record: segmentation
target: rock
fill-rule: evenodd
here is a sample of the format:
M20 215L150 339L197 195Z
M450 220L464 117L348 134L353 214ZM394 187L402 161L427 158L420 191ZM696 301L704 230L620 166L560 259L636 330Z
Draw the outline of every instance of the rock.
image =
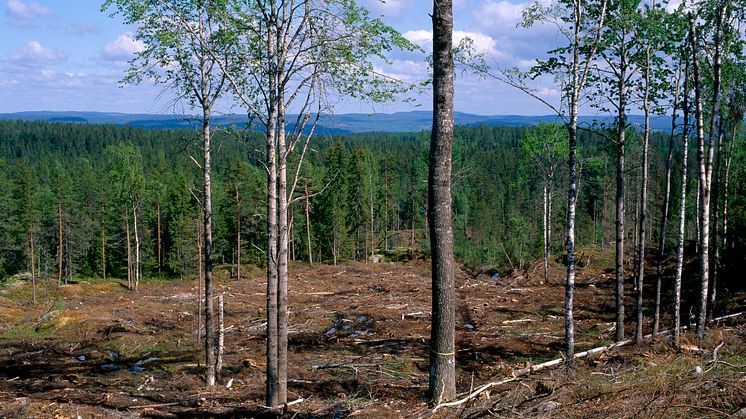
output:
M551 401L546 401L538 405L537 408L538 411L544 413L548 413L561 406L561 403L553 401L549 400Z
M732 415L732 417L737 418L746 418L746 407L743 407Z
M377 264L382 262L384 257L383 255L379 254L373 254L368 258L370 262Z
M32 277L32 276L30 272L22 272L11 276L8 280L10 281L8 282L27 281L31 281Z
M693 368L693 373L696 375L701 375L703 372L703 370L701 366L698 365Z

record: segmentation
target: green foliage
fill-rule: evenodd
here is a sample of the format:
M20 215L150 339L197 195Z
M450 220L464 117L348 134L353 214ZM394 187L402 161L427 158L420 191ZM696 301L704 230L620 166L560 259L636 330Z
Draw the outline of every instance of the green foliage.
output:
M52 275L56 267L57 233L57 190L66 196L63 218L71 276L101 276L101 238L105 236L107 277L122 277L126 271L126 242L124 238L124 211L132 212L132 197L138 198L144 276L156 276L156 209L161 205L162 275L173 278L196 276L197 242L201 211L194 195L200 196L201 172L188 156L200 152L198 145L184 139L190 133L83 125L16 122L0 122L0 208L6 216L0 222L0 272L5 276L28 270L28 223L32 223L41 275ZM427 251L426 204L428 132L395 134L370 133L340 137L332 141L314 137L302 171L304 178L294 192L292 241L296 260L307 260L305 213L305 183L310 193L311 236L314 261L351 260L365 260L370 254L396 248L411 249L411 255ZM557 165L555 193L560 192L567 172L565 159L551 156L565 154L564 130L554 125L535 127L458 127L455 134L453 206L455 249L458 260L472 267L520 268L541 255L543 167L542 159ZM252 152L262 140L257 134L216 133L214 190L215 258L218 263L230 263L236 248L237 209L233 192L237 186L241 198L242 262L263 266L266 242L265 169ZM578 207L578 237L581 246L599 243L613 223L613 147L601 136L581 130L579 140L583 156ZM731 170L733 227L736 242L744 228L746 184L744 143L739 135ZM565 201L556 198L553 219L553 249L562 249ZM667 136L652 134L652 171L662 172ZM662 189L663 176L652 177L653 201ZM639 148L635 141L629 141L630 162ZM673 159L681 155L680 145Z

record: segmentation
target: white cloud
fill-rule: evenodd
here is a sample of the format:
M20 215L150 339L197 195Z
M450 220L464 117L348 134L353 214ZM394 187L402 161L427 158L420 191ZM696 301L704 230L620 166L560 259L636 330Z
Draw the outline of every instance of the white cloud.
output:
M99 32L99 30L94 24L88 23L71 23L66 26L64 30L66 34L75 35L82 35L90 33L94 34Z
M467 38L472 41L475 52L488 54L493 56L502 54L496 50L496 41L488 35L482 33L456 30L453 33L453 42L455 47L463 40ZM403 36L413 43L417 44L424 49L428 53L432 51L432 31L422 29L404 32Z
M38 63L47 62L59 62L67 60L67 54L63 51L56 50L44 47L37 41L29 41L24 49L12 52L7 56L8 60L20 64Z
M475 21L480 27L491 28L498 31L509 31L515 28L522 20L522 11L531 3L513 3L503 0L498 2L492 1L488 1L484 3L473 12L473 16Z
M137 53L143 51L145 47L143 42L133 38L133 34L131 32L127 32L117 37L114 41L107 44L103 49L103 53L106 58L117 61L126 60L132 58Z
M27 4L19 0L6 0L6 14L17 19L28 20L42 16L49 16L54 13L48 8L40 4L35 2Z

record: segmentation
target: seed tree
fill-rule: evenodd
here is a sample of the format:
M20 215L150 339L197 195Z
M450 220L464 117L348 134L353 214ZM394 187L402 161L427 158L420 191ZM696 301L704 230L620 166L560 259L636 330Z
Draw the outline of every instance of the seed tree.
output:
M428 208L432 271L432 321L430 345L429 397L432 404L437 404L456 397L455 372L455 315L456 301L454 279L454 258L451 185L452 155L454 128L454 68L453 45L453 7L452 0L434 0L432 17L433 33L433 121L430 146L428 188Z
M625 218L626 214L625 203L626 188L625 175L626 169L625 160L628 143L629 124L627 118L632 101L632 93L641 88L639 58L643 53L638 31L640 0L611 0L609 4L607 24L603 32L602 42L599 55L602 59L597 68L597 77L593 80L596 88L594 105L600 109L614 114L615 118L612 133L608 138L615 146L616 158L616 185L615 256L616 342L624 340L625 331L624 282Z
M566 233L565 246L567 253L567 271L565 293L565 347L568 367L572 367L575 348L573 307L575 284L575 234L576 208L578 189L578 162L577 155L578 121L580 104L586 96L588 86L598 57L599 47L607 15L607 0L562 0L548 6L538 1L523 12L523 26L527 28L539 24L551 25L556 28L566 44L549 52L549 58L541 60L528 72L522 72L517 69L502 71L498 74L492 73L484 66L470 66L483 74L499 79L524 92L548 107L561 118L568 132L568 176ZM560 103L552 103L539 93L532 81L544 75L553 76L562 86L562 94Z
M642 177L639 188L639 199L640 205L638 217L637 233L639 238L636 252L637 262L636 270L637 286L637 304L636 339L639 343L643 338L643 306L645 263L645 248L647 240L648 208L648 195L650 151L651 115L655 113L660 114L663 99L673 88L668 82L667 76L671 71L663 57L662 46L668 44L669 40L667 30L666 12L660 3L654 1L650 4L644 4L637 16L637 37L636 41L640 46L640 52L636 58L640 79L636 97L639 105L643 110L642 143ZM659 294L660 284L657 284L656 298L659 302ZM657 322L653 321L656 329Z
M663 190L663 200L660 207L661 214L657 240L656 265L656 279L653 328L652 333L655 337L658 333L660 328L663 267L670 217L672 212L671 201L673 194L674 149L677 137L688 135L687 129L688 115L684 117L686 124L682 125L679 119L680 112L683 112L685 97L688 91L685 87L687 74L685 58L686 50L687 27L684 13L679 10L668 13L661 9L656 9L656 18L646 20L645 31L653 36L656 41L656 48L669 63L674 63L674 69L670 69L661 75L657 88L661 106L666 108L671 118L671 126L668 138ZM683 181L686 187L686 174L682 163ZM685 189L683 198L685 202Z
M368 11L349 0L275 0L271 1L229 2L222 20L230 26L221 34L222 45L210 49L212 59L219 62L238 101L265 132L266 150L264 162L267 172L267 359L266 402L268 406L276 407L287 403L288 264L289 248L289 209L292 202L307 198L301 192L301 173L302 163L322 112L330 112L334 97L348 97L378 101L388 100L410 87L374 70L374 61L387 62L386 54L393 49L414 49L413 45L397 32L379 19L370 17ZM228 64L219 57L231 56L235 60ZM297 116L290 121L290 112Z
M123 81L127 83L139 83L146 80L163 85L172 91L176 100L199 112L198 120L203 156L201 164L203 179L201 202L204 211L203 224L205 295L205 321L206 383L208 387L215 385L215 341L213 321L212 244L212 129L211 118L215 104L227 88L225 73L227 56L216 57L212 52L217 44L217 35L223 30L225 1L131 0L108 0L103 3L102 9L114 9L114 13L123 16L125 23L136 25L135 38L144 45L131 62L130 70Z
M711 231L711 202L714 155L720 140L720 123L723 94L722 90L723 62L729 53L726 42L733 39L730 35L732 31L731 22L733 7L730 0L715 0L701 4L699 11L704 23L700 28L693 13L689 12L689 37L692 49L693 88L695 93L695 116L696 122L699 206L698 217L698 225L700 232L698 245L699 255L700 298L696 332L699 339L703 339L705 334L711 271L710 261ZM709 114L706 122L704 103L708 90L710 94L707 107ZM705 40L711 46L705 55L702 48ZM708 80L705 80L705 61L708 65ZM703 29L704 33L706 39L702 38ZM704 61L703 56L709 58Z

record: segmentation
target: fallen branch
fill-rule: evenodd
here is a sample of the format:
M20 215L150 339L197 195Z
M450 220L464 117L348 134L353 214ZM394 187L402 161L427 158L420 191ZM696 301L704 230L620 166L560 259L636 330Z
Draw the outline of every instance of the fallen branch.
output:
M354 369L358 367L380 367L382 364L374 363L367 363L359 364L349 363L347 364L342 364L320 365L316 365L312 366L312 370L314 371L327 369L344 368L349 368Z
M515 323L532 322L535 320L527 318L526 319L508 320L502 322L502 324L511 324Z
M711 366L704 372L708 372L711 370L716 366L717 366L719 358L718 355L718 351L724 346L724 342L721 342L720 344L716 346L713 350L712 358L710 362Z
M452 407L459 406L473 399L483 392L493 387L508 383L516 380L521 377L537 371L563 364L566 358L562 357L539 364L516 370L511 373L511 377L498 381L488 383L481 386L461 399L455 401L439 404L429 411L429 415L424 415L419 417L429 416L433 414L439 409L445 407ZM584 358L595 354L602 353L609 350L629 345L636 342L633 338L622 341L605 346L595 348L575 354L574 359ZM710 320L715 322L744 315L744 311ZM664 331L659 332L658 335L671 335L674 329L669 329ZM717 356L717 351L723 345L722 343L715 349L713 357ZM652 333L643 337L643 340L647 340L653 337ZM685 326L679 329L685 329L688 327Z
M155 409L164 407L168 407L180 405L180 402L171 402L167 403L153 404L145 405L131 406L127 409Z

